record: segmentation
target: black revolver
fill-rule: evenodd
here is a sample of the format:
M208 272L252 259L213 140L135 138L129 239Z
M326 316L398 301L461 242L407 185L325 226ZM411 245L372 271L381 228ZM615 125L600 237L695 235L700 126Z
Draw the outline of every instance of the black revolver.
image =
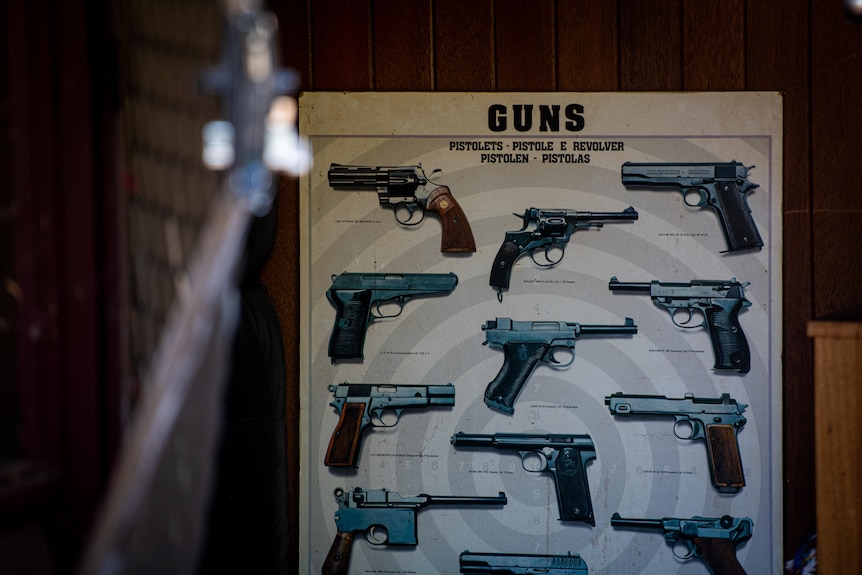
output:
M711 340L715 359L713 370L735 370L741 373L748 373L750 369L750 349L746 338L738 319L739 312L752 305L745 297L745 288L751 282L741 283L734 278L730 280L694 280L688 283L658 282L620 282L615 276L609 280L609 289L614 292L623 291L649 294L655 304L667 310L674 324L678 327L688 329L704 327L708 330ZM690 323L695 309L703 312L704 320L698 324ZM684 309L688 317L681 323L677 321L676 314Z
M325 295L336 308L336 316L329 344L328 352L333 364L339 359L363 359L364 342L367 328L372 321L397 317L403 309L403 305L411 298L421 296L446 295L452 292L458 283L458 278L454 273L439 274L412 273L408 274L369 273L344 273L332 276L332 284ZM398 313L390 315L383 315L379 306L392 301L399 306Z
M622 184L628 188L657 190L676 189L682 194L686 205L699 208L710 207L716 212L727 244L727 252L758 249L764 245L751 213L747 198L758 186L748 180L748 172L755 166L747 167L737 161L705 163L624 163L621 168ZM688 200L696 195L698 199L695 203Z
M410 166L382 166L376 167L343 165L332 163L328 173L328 180L331 187L337 190L359 191L376 190L381 207L393 210L397 222L406 226L418 225L424 218L425 211L432 211L440 217L442 228L441 253L467 253L476 251L475 243L469 221L448 187L438 185L430 181L420 165ZM414 220L414 213L418 209L421 215Z
M586 469L587 463L596 457L595 447L590 435L544 434L520 433L472 434L459 432L451 437L451 444L456 448L479 448L518 452L521 456L523 469L532 472L549 472L554 476L560 521L580 521L593 526L595 523ZM542 460L541 468L534 470L527 467L526 460L532 453Z
M581 336L597 336L632 335L637 333L637 327L631 318L626 318L624 325L590 325L561 321L513 321L509 318L497 318L481 326L486 336L485 344L497 348L502 348L504 355L504 362L496 377L490 382L485 391L484 401L488 407L509 414L514 412L514 402L540 361L547 363L552 367L561 369L569 366L574 360L575 339ZM555 358L554 353L559 348L567 348L572 352L571 360L564 364Z
M494 260L490 274L489 285L497 291L499 301L502 301L502 291L509 288L512 269L516 260L525 253L529 253L535 264L540 267L552 267L558 264L564 257L565 246L576 231L593 227L600 228L607 222L634 221L638 219L638 213L631 206L620 212L587 212L564 209L552 209L528 208L523 215L513 214L524 221L520 230L507 232ZM535 252L540 249L544 249L544 261L536 261Z

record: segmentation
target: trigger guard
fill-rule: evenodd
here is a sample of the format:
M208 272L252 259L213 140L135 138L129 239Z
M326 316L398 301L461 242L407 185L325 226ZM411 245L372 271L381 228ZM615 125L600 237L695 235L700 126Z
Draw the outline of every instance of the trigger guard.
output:
M685 418L683 419L677 419L673 426L673 433L678 439L685 440L692 440L697 439L702 436L701 424L694 420ZM691 428L691 433L688 435L680 435L677 430L680 428L680 424L688 424Z
M370 526L365 533L366 539L371 545L385 545L389 539L388 531L384 525L376 524Z
M685 561L692 559L695 554L695 547L692 541L685 540L677 540L672 546L672 552L675 557L680 560ZM684 549L686 553L679 553L677 549Z
M564 248L555 244L550 244L544 248L544 252L545 262L538 262L535 257L535 250L530 251L530 257L536 266L544 268L549 268L557 265L564 259ZM560 257L556 260L553 260L547 256L553 248L559 249L561 253Z
M706 320L698 324L692 325L690 323L695 315L692 308L675 308L669 311L673 324L678 327L684 329L694 329L706 327ZM686 321L681 323L676 320L676 314L684 309L688 313L688 317Z
M395 205L393 212L397 223L406 226L412 226L419 225L424 220L425 212L421 205L417 204L401 203ZM402 210L406 210L409 217L402 220L399 216L399 212ZM413 215L418 209L421 215L417 221L413 222Z
M385 300L380 300L373 303L371 309L371 315L374 320L382 320L395 318L400 316L403 311L404 305L407 299L402 296L397 296L397 297ZM394 303L399 306L398 313L391 315L383 315L380 311L380 305Z
M683 200L686 205L690 207L695 207L699 208L709 205L709 195L708 191L702 188L696 188L683 192ZM688 199L691 196L696 194L699 199L696 203L690 203Z
M554 354L554 350L564 346L556 346L549 349L547 353L548 365L555 369L563 369L567 368L573 364L575 358L574 353L573 349L571 353L571 357L567 363L562 363L557 360Z

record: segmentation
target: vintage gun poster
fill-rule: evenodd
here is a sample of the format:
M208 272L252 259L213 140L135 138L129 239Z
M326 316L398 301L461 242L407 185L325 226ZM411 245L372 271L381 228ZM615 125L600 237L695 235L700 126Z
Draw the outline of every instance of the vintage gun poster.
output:
M300 98L300 131L313 145L315 166L301 181L301 571L309 573L485 573L492 566L544 567L564 564L574 573L709 573L735 572L736 562L750 575L782 572L781 405L782 104L779 93L307 93Z

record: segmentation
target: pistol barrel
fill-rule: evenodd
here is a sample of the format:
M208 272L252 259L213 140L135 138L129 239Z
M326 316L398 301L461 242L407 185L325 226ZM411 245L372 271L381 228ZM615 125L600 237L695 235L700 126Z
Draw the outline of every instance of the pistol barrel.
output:
M468 496L438 495L426 495L428 504L449 505L503 505L507 504L507 497L505 493L501 491L497 496L478 496L480 497Z
M624 325L601 325L603 324L591 325L579 324L577 333L581 335L628 335L637 334L637 327L634 323L632 318L627 317Z
M639 215L637 211L631 206L630 206L621 212L577 212L578 216L578 219L589 220L622 221L633 221L638 219Z
M375 167L342 165L332 163L328 173L328 182L333 189L340 190L356 191L385 189L394 195L404 192L411 194L418 186L425 185L426 181L417 166L389 167Z
M652 286L651 282L620 282L616 276L613 276L609 282L609 290L614 291L628 291L650 293Z
M663 519L646 519L626 518L622 518L619 513L615 512L611 518L611 525L615 527L628 527L641 528L656 529L663 530Z

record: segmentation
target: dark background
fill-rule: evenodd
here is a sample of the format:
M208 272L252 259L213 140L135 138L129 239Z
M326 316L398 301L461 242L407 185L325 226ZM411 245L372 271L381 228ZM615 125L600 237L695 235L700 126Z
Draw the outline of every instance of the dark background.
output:
M178 205L146 197L149 170L170 180L198 157L179 144L218 108L183 93L175 79L215 61L219 37L214 3L202 0L37 1L4 3L0 37L0 173L7 179L0 192L0 555L25 543L46 549L59 569L74 564L104 490L126 416L134 406L139 378L172 292L154 304L144 296L135 251L143 220L175 218L183 234L194 236L207 203L199 195ZM856 245L862 238L862 200L858 177L862 147L862 25L847 17L841 0L816 1L582 0L282 0L269 3L280 19L283 62L300 73L304 90L337 91L778 91L784 95L783 347L785 554L789 558L815 529L812 342L806 335L807 321L861 305L862 267ZM283 270L298 269L298 204L295 182L280 182L278 239L264 277L281 319L286 354L291 550L296 553L298 478L298 277ZM155 257L148 273L168 275L173 269ZM159 133L152 125L169 125L176 133ZM151 147L167 141L165 153L153 154ZM205 178L180 188L207 187Z

